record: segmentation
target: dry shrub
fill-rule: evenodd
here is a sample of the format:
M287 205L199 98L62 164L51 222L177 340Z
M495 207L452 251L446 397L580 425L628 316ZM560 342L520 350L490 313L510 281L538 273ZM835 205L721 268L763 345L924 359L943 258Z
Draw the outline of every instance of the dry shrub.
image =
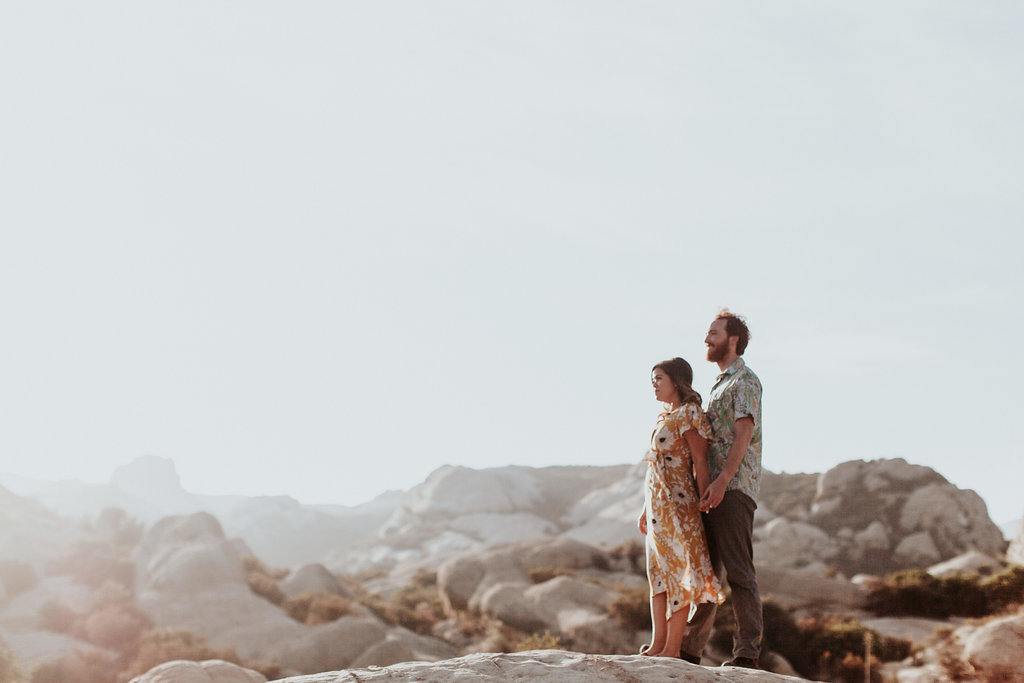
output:
M37 667L31 677L31 683L117 683L116 666L106 655L96 651L75 651L56 660L47 662Z
M56 599L50 599L41 607L39 612L44 629L69 635L73 634L78 623L80 615L65 603Z
M445 617L444 607L436 583L436 573L420 569L412 578L408 584L398 589L386 598L378 595L363 594L363 603L381 618L391 623L400 625L422 635L431 635L434 626Z
M343 597L322 592L314 594L303 594L290 599L286 600L282 606L286 613L294 620L309 625L314 625L332 622L342 617L353 613L353 602Z
M110 543L100 542L82 543L68 554L50 564L50 573L70 576L80 583L94 588L111 581L130 588L134 583L134 566L130 558L128 549L116 547Z
M561 567L536 567L528 570L528 574L533 584L538 584L543 583L559 576L575 576L576 574L572 570Z
M6 591L8 599L35 587L39 581L35 571L30 564L16 560L2 560L0 564L0 583Z
M515 646L513 651L518 652L533 650L564 650L566 649L559 638L547 631L542 634L534 633L525 638L520 640Z
M147 632L141 636L136 655L122 672L120 678L125 681L142 674L162 663L177 660L199 661L219 659L242 666L242 662L233 648L217 649L208 646L204 639L186 630L160 630Z
M2 639L0 639L0 681L7 683L23 683L27 680L24 674L17 665L15 657L11 653Z
M615 559L625 559L628 563L630 570L634 573L642 575L646 575L646 553L644 543L634 539L609 549L608 555Z
M611 602L608 608L607 615L615 619L622 628L629 630L646 630L651 628L650 598L648 589L628 587L618 587L620 595Z
M133 609L126 609L121 606L108 606L89 614L83 619L81 627L86 640L93 644L125 654L133 653L138 646L140 636L150 625L150 621Z
M862 683L866 680L865 661L862 657L851 652L847 652L841 659L832 657L830 653L823 655L819 670L819 676L835 683ZM882 683L881 664L878 659L872 656L871 660L870 683Z
M269 576L255 571L249 571L247 574L247 582L251 591L275 605L281 606L285 600L285 595L275 580Z
M1024 602L1024 567L1012 567L997 574L983 579L975 574L961 574L944 577L936 577L920 569L908 570L888 575L880 586L872 590L868 597L867 608L878 615L893 616L916 616L944 619L954 616L967 617L983 617Z

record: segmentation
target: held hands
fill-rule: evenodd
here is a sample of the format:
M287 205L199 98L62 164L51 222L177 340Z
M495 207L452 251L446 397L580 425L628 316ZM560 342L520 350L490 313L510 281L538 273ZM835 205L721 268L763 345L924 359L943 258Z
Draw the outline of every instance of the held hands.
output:
M647 531L646 516L645 511L642 511L638 519L637 525L639 530L641 534L646 535Z
M720 476L715 478L703 493L699 503L699 508L701 512L706 512L718 506L724 497L727 483Z

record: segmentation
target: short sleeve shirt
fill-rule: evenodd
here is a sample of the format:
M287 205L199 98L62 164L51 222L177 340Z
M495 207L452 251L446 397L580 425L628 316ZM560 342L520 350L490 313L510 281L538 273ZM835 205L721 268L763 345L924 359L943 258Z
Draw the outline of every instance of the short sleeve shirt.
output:
M761 408L762 388L759 379L746 365L742 358L737 358L716 380L709 398L707 412L714 436L709 444L708 453L709 468L712 480L720 474L725 465L729 450L734 440L736 421L744 417L753 417L754 429L750 444L736 474L727 486L727 490L738 490L756 500L759 493L761 476L762 428Z

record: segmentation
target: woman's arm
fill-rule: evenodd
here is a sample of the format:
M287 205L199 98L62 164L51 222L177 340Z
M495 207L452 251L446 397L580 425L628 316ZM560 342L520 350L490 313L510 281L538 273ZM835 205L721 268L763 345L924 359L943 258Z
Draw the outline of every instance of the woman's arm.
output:
M689 447L694 468L699 495L702 496L708 487L710 482L710 473L707 461L707 448L708 444L706 439L698 433L697 429L692 428L685 431L683 435Z

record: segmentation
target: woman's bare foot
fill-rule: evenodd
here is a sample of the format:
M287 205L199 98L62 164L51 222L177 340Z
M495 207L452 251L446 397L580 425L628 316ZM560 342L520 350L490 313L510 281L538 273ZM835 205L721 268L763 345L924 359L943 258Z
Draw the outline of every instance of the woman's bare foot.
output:
M639 654L643 656L661 656L657 654L662 648L655 648L653 644L645 644L639 649Z
M678 659L680 655L679 649L677 649L673 652L666 648L662 649L653 656L674 658Z

